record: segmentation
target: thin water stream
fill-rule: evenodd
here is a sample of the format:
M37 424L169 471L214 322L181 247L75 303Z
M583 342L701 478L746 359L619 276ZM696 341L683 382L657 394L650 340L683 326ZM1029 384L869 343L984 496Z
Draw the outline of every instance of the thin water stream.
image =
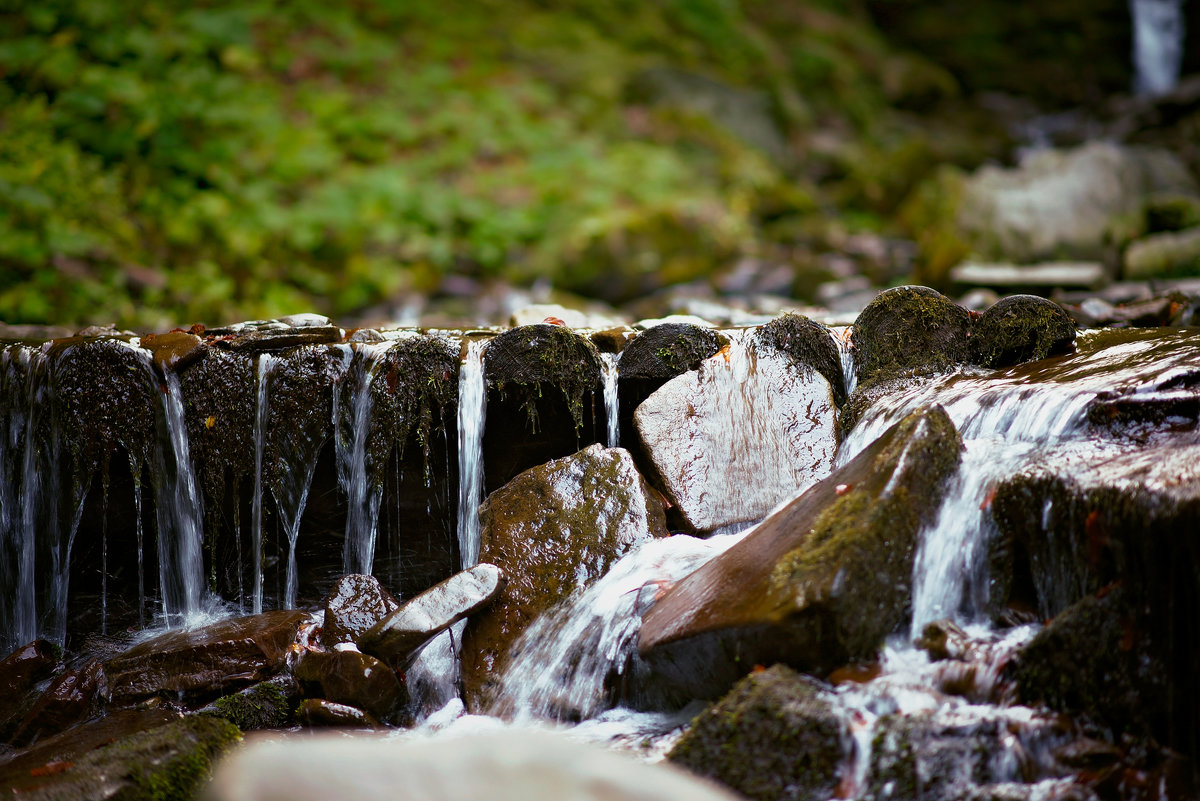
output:
M483 355L487 339L468 338L459 375L458 425L459 459L458 535L461 567L465 569L477 564L480 550L480 524L478 509L483 499L484 480L483 443L487 395L483 370Z

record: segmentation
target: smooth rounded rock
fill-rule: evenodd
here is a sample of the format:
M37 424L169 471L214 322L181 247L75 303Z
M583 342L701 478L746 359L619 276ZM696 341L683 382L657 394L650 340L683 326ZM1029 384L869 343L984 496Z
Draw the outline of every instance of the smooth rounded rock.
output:
M221 764L202 797L203 801L327 801L333 797L364 801L530 801L537 799L576 801L737 801L737 796L670 766L646 764L634 758L546 733L516 729L413 741L366 735L349 738L342 735L316 736L280 741L260 741L237 751Z
M319 696L329 701L355 706L383 719L390 718L408 702L407 692L392 669L375 657L352 650L304 652L293 668L294 675L302 684L319 692Z
M876 379L905 373L928 372L948 369L966 361L969 353L970 319L967 311L933 289L919 286L905 286L887 290L866 306L856 319L851 334L857 377L860 385Z
M305 699L298 708L295 714L296 721L299 725L311 728L333 727L340 728L356 728L379 729L386 728L376 717L365 711L351 705L333 702L323 699Z
M971 361L982 366L992 368L1007 367L1068 352L1072 347L1076 336L1075 324L1065 310L1052 301L1033 295L1015 295L1003 298L986 310L974 324L970 343Z
M339 579L326 599L324 621L321 637L322 643L328 648L338 643L355 641L364 633L398 608L400 604L380 583L374 576L361 574L348 574Z

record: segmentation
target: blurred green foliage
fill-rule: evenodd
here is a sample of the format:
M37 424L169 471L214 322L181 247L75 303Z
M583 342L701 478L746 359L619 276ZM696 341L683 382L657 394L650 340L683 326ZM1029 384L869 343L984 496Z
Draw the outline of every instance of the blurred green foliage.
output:
M0 321L67 323L106 321L145 327L266 317L307 309L341 316L406 290L429 291L446 273L524 281L544 276L560 287L622 299L665 282L708 274L734 257L786 242L808 217L847 210L869 224L884 219L940 156L920 127L890 109L911 99L955 93L949 76L912 56L891 52L864 16L834 1L793 4L724 0L410 0L345 2L41 0L0 9ZM639 77L656 69L709 81L718 105L630 92Z

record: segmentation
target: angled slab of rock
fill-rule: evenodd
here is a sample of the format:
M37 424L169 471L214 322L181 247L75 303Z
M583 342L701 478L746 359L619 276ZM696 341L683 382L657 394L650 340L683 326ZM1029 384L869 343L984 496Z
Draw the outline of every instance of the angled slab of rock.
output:
M11 738L11 743L19 747L29 745L44 737L59 733L76 724L94 716L100 711L107 686L104 670L98 661L93 660L78 668L55 677L26 713Z
M667 534L663 505L637 471L628 451L593 445L569 457L558 459L524 472L488 497L480 511L483 525L481 559L499 566L508 578L508 584L492 605L470 619L465 631L462 660L463 679L469 705L479 706L506 663L510 646L537 616L606 572L622 555L643 542Z
M287 650L295 640L299 624L308 618L308 613L296 610L281 610L232 619L194 630L173 630L140 644L104 663L113 702L131 703L160 693L210 695L263 680L283 667Z
M311 728L328 727L379 729L385 728L379 720L366 711L350 705L332 702L324 699L306 699L300 704L295 716L299 725Z
M357 645L362 652L375 656L397 669L404 670L420 650L437 635L484 607L503 591L507 581L504 571L492 564L482 563L454 575L408 601L374 625L358 638Z
M811 677L804 676L780 664L746 677L723 698L698 715L668 755L668 760L697 774L715 780L751 798L772 800L834 798L844 757L843 742L849 733L839 712L830 701L831 692Z
M383 719L389 718L407 703L407 693L392 669L375 657L352 650L336 651L305 651L293 669L295 677L305 686L315 689L323 699L357 707Z
M908 623L912 566L919 527L938 509L945 483L960 462L961 440L945 411L935 405L909 415L843 467L768 518L742 541L675 585L644 614L638 649L653 674L667 677L666 686L675 688L677 701L718 695L754 665L782 662L802 670L821 671L873 654L884 637Z
M729 357L722 353L702 361L699 370L687 372L667 382L636 408L634 419L640 439L669 498L694 530L703 532L762 518L779 503L798 494L830 472L836 447L836 408L831 384L819 373L767 348L756 354L737 347Z
M379 582L374 576L361 574L348 574L339 579L325 601L325 613L321 640L327 649L338 643L355 641L365 632L400 607L400 603Z

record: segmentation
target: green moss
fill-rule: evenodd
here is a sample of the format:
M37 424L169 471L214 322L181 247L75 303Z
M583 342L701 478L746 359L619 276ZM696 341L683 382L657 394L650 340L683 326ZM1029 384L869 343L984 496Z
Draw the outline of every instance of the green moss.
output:
M971 359L975 364L992 368L1005 367L1042 359L1069 351L1075 339L1075 325L1067 313L1055 303L1043 298L1027 295L1005 297L986 310L973 327L971 343Z
M720 346L717 335L714 331L686 323L663 323L638 334L621 355L620 370L622 379L668 379L690 370L697 369L701 361L714 355Z
M536 324L513 329L493 339L484 352L484 370L489 388L495 388L503 397L516 399L525 411L532 431L538 431L538 404L547 390L552 390L564 400L578 432L584 428L585 398L589 398L600 388L601 364L594 344L565 327L546 324Z
M291 678L262 682L241 692L221 697L213 703L206 713L230 721L243 731L285 727L290 721L294 705L292 695L298 694L298 688Z
M966 361L969 353L970 319L967 311L933 289L917 286L905 286L884 291L860 313L854 324L851 337L858 380L864 383L879 376L933 372L952 368Z

